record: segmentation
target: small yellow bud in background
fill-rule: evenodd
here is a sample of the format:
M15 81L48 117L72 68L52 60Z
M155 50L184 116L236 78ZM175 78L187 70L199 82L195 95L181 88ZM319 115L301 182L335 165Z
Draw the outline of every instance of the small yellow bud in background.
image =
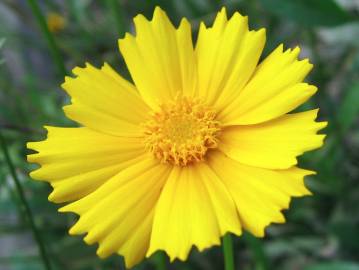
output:
M61 31L65 28L66 24L66 21L64 17L58 13L54 12L49 12L46 18L48 27L51 32L56 33Z

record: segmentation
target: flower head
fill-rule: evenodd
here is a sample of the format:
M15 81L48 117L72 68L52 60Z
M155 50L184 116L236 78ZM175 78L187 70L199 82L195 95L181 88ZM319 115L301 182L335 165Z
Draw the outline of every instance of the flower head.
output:
M32 178L49 182L54 189L48 200L58 203L69 203L59 211L76 213L81 217L70 230L70 234L86 234L84 239L88 244L99 243L97 253L101 258L116 253L122 254L130 267L159 250L164 250L172 258L186 259L192 246L201 250L220 243L220 237L229 232L240 235L244 229L259 237L263 236L266 226L273 222L285 222L281 209L288 208L291 197L310 194L302 179L313 172L296 167L298 155L321 146L324 136L316 133L327 124L315 121L318 110L295 113L289 113L315 93L316 87L302 82L313 66L306 60L298 60L299 48L283 51L282 44L258 64L265 42L265 30L249 31L247 18L237 13L228 19L224 8L219 12L211 28L201 24L195 48L193 44L190 24L184 18L176 30L161 8L156 8L151 22L141 15L135 17L136 36L129 34L119 41L119 47L135 84L126 81L107 64L99 69L87 64L85 68L74 68L75 78L66 77L63 87L71 97L72 104L64 107L66 115L83 126L78 128L47 127L48 135L46 141L29 143L28 147L39 152L28 156L28 161L39 163L41 167L31 173Z

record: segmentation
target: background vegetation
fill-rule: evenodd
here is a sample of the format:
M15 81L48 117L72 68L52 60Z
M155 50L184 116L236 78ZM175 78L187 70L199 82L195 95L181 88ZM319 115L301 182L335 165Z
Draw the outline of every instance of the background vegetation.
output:
M320 118L329 121L330 125L325 131L328 135L324 149L305 155L301 160L301 167L317 170L319 174L306 180L315 196L294 200L289 211L285 213L289 223L269 226L265 239L257 239L248 234L235 239L235 256L237 269L352 270L359 269L359 62L359 0L353 0L198 0L107 0L103 1L87 0L48 1L27 0L0 0L0 131L9 153L5 156L4 147L0 153L0 270L31 270L44 269L37 243L33 237L30 224L23 211L18 187L22 188L53 269L85 270L90 269L123 269L122 259L118 255L102 261L95 256L95 247L85 245L80 237L68 237L67 230L74 221L74 216L57 213L57 207L46 200L51 188L45 184L29 180L28 173L32 167L26 163L26 153L25 142L42 139L44 135L43 125L70 126L74 124L65 118L61 108L69 99L60 89L64 74L77 65L83 66L86 60L98 66L106 61L128 77L126 69L117 49L117 39L127 31L133 31L132 17L140 12L150 18L155 5L159 5L167 11L176 24L183 15L191 19L196 33L199 20L211 21L221 6L226 6L230 14L237 10L249 16L252 28L267 27L267 43L264 55L282 42L288 47L302 46L302 57L309 57L316 67L307 80L318 86L320 90L306 107L321 107ZM202 253L193 250L188 263L177 262L170 264L164 255L159 254L142 263L136 269L214 270L223 268L221 249L217 247ZM44 32L45 24L38 18L41 14L50 20L51 34ZM14 172L18 176L19 186L13 181ZM8 156L15 168L9 167ZM36 10L34 3L39 5L40 10Z

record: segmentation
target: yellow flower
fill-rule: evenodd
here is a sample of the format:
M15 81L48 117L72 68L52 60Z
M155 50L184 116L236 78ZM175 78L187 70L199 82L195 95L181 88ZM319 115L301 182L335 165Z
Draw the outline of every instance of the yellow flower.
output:
M32 178L49 182L54 189L48 200L58 203L69 202L59 212L75 212L81 217L70 230L70 234L87 234L84 239L87 244L99 243L97 254L102 258L114 253L124 255L128 268L160 249L166 251L170 258L185 260L192 246L201 250L220 243L220 237L229 232L239 235L246 230L259 237L264 236L265 227L273 222L280 223L285 221L281 210L288 208L292 196L310 195L302 179L313 172L296 167L298 154L322 146L324 136L315 133L326 126L326 122L315 122L318 110L295 113L289 113L315 93L317 88L302 81L313 66L306 60L298 60L299 48L283 51L282 44L258 65L265 42L265 30L249 31L246 17L236 13L228 20L225 9L219 12L211 28L201 24L196 44L193 49L190 23L184 18L176 30L162 10L156 7L152 21L139 14L135 19L136 36L129 34L119 41L119 47L135 84L126 81L107 64L98 69L88 64L83 68L74 68L75 78L66 78L63 87L72 98L72 104L64 107L65 115L84 126L79 128L47 127L48 137L45 141L29 143L28 147L39 152L28 156L29 161L41 164L41 168L31 173Z
M51 32L56 33L61 31L65 28L66 22L65 18L59 14L55 12L51 12L47 14L46 18L48 27Z

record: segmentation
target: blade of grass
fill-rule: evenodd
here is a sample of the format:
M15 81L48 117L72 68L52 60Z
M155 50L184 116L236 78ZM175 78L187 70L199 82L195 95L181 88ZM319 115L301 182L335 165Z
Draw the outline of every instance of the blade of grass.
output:
M21 208L24 216L26 216L32 231L34 238L37 243L44 267L47 270L51 270L50 260L49 259L46 252L45 246L42 240L39 232L35 224L33 216L30 208L25 197L24 192L16 172L15 167L10 157L6 142L3 136L0 131L0 143L2 150L4 154L5 160L9 168L11 174L14 181L17 192L21 202Z
M228 232L223 238L222 243L224 258L224 262L225 270L233 270L235 269L234 265L233 246L232 237Z
M54 61L57 67L60 76L65 77L67 73L66 70L61 54L53 36L50 31L47 24L45 19L36 0L28 0L28 3L31 9L33 14L37 21L45 38L46 38L48 45Z

